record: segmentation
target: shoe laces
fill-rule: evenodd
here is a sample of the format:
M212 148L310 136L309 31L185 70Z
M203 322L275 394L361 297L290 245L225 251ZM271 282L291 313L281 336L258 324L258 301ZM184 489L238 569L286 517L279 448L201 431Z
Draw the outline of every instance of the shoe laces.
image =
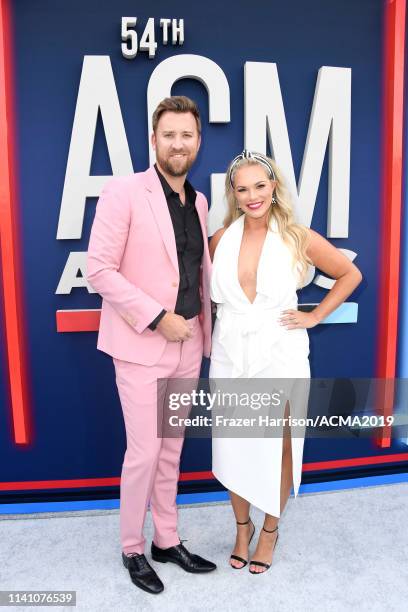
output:
M184 546L183 542L187 542L189 540L187 539L180 539L180 543L179 546L186 552L188 552L185 546Z
M147 560L144 554L132 553L128 555L126 555L130 558L135 558L136 562L137 561L139 568L139 569L143 569L147 564Z

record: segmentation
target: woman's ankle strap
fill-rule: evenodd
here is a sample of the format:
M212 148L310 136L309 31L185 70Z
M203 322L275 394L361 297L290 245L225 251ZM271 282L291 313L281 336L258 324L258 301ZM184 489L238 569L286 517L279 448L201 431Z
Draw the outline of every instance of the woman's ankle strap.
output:
M249 523L249 522L253 522L252 521L250 516L247 521L243 522L236 521L237 524L240 525L245 525Z
M268 530L263 527L262 528L265 532L270 533L272 533L276 531L277 529L278 531L278 525L272 530Z

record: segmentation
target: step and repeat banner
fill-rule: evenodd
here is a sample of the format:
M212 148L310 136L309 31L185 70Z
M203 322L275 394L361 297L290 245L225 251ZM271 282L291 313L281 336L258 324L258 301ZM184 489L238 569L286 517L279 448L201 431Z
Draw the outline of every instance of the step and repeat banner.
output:
M203 126L201 151L188 179L210 202L209 237L221 225L224 212L223 181L228 162L245 148L271 153L286 175L298 219L326 237L360 267L365 279L344 305L323 324L310 331L312 377L342 379L347 393L347 379L376 377L379 349L379 302L382 251L382 121L384 18L382 1L293 0L250 3L242 1L193 3L182 0L146 2L96 0L18 1L8 3L8 20L4 21L9 44L7 95L13 106L12 136L15 155L15 233L20 264L7 261L7 275L12 268L21 299L16 323L22 337L18 350L23 368L10 361L10 343L16 342L9 330L4 308L8 298L3 290L0 312L1 356L0 385L0 479L3 499L27 492L55 489L78 490L90 495L102 487L117 487L125 445L125 435L111 358L95 349L101 299L86 282L86 253L98 195L109 176L142 171L155 161L149 143L152 113L159 100L171 94L185 94L199 103ZM334 470L348 465L370 473L381 455L398 465L407 457L405 440L391 440L386 444L350 433L348 437L305 441L305 477L336 478ZM183 452L181 470L185 490L211 488L211 440L188 439ZM334 282L316 269L299 296L300 304L320 303ZM21 386L21 396L12 393L10 379L15 389ZM202 374L208 374L208 362L204 359Z

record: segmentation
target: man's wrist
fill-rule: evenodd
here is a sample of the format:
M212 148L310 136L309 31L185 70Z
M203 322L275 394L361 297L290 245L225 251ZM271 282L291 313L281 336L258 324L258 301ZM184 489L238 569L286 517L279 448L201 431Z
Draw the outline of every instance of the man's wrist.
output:
M167 312L164 308L159 314L147 327L153 331L155 330L158 324Z

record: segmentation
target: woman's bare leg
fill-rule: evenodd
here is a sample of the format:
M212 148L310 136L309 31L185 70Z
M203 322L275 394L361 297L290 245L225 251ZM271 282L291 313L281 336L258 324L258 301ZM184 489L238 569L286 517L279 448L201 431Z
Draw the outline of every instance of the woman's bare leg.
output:
M280 494L280 514L282 514L291 490L293 478L292 469L292 454L290 429L288 425L285 425L283 436L282 451L282 464ZM257 547L252 558L255 560L270 564L272 561L273 551L278 534L278 530L271 533L261 530L258 541ZM264 526L265 530L272 531L278 524L279 518L265 513ZM259 573L265 572L267 568L260 566L250 565L250 570ZM289 407L286 403L285 412L285 419L289 414Z
M281 476L280 499L280 514L281 516L290 494L293 482L292 450L290 426L287 423L284 428L282 450L282 467ZM287 402L285 409L285 418L288 418L289 414L289 406ZM269 528L265 525L267 529Z
M237 532L235 546L232 552L232 554L239 556L245 559L248 559L248 542L253 530L252 522L245 525L237 525ZM249 517L250 506L249 502L235 493L229 491L232 506L236 521L241 523L247 521ZM243 567L243 563L237 560L231 558L230 564L235 567L239 568Z

